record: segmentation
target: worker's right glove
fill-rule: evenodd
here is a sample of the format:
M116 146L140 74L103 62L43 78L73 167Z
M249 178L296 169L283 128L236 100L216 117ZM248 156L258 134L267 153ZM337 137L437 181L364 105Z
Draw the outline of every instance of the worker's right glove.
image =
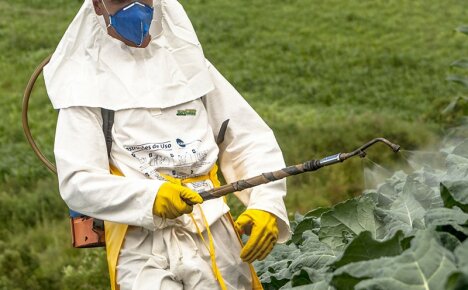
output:
M246 228L251 228L250 238L241 251L240 257L245 262L251 263L256 260L263 260L272 250L277 240L279 232L277 224L277 218L272 214L262 210L248 209L240 215L234 224L237 230L240 234L244 233Z
M157 194L153 207L153 213L158 216L164 218L174 219L184 214L191 213L193 209L192 205L202 203L203 201L202 197L196 192L186 187L176 184L168 182L164 182L160 187Z

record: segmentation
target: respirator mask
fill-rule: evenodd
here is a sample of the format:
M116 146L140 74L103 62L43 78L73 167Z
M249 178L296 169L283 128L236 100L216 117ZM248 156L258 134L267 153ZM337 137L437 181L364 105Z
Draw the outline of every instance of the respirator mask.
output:
M141 46L144 40L148 36L151 23L153 18L154 8L138 1L133 2L116 11L113 15L110 14L103 0L102 2L109 16L109 22L108 27L112 27L121 37L137 46Z

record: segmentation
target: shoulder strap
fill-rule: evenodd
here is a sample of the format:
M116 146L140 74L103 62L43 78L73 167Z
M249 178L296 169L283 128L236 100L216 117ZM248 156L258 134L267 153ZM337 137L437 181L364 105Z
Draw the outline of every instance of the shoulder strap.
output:
M223 143L226 131L227 130L230 119L227 119L222 123L216 139L216 142L218 146L220 146L222 142ZM205 95L201 97L202 102L206 110L206 98L209 96Z
M217 138L216 142L218 146L222 143L223 143L226 131L227 130L230 119L226 119L222 124L219 132Z
M113 127L115 111L102 108L101 109L101 113L103 122L102 127L106 143L108 156L110 157L110 154L112 146L112 127Z

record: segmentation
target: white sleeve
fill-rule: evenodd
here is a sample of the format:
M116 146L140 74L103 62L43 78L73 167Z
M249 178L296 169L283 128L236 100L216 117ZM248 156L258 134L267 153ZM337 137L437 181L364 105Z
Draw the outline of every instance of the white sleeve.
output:
M130 178L111 175L109 171L109 164L104 136L102 129L102 116L99 108L77 107L60 109L57 125L54 150L58 174L60 194L70 209L89 216L104 220L120 223L139 226L154 230L152 207L158 190L162 182L157 180Z
M285 165L281 150L272 131L268 126L227 80L210 63L209 70L215 84L215 90L207 94L205 98L205 103L210 124L214 130L214 134L218 134L219 129L223 121L230 119L224 141L220 146L220 154L219 159L221 171L228 183L258 175L262 173L282 169ZM286 180L282 180L259 186L236 193L239 199L250 209L260 209L274 214L277 218L279 230L279 242L283 242L290 238L290 226L283 198L286 194Z

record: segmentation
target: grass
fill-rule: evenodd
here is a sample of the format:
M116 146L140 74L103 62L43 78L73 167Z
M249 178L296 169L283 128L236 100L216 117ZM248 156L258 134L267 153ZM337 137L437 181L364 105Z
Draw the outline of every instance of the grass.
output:
M465 56L466 39L453 29L466 21L465 2L460 0L325 1L309 0L248 0L229 1L182 0L203 45L206 56L233 84L274 130L288 165L353 149L372 138L380 136L386 137L408 149L417 149L436 142L444 134L444 130L457 122L453 115L440 114L453 98L462 94L462 89L444 80L455 71L448 64ZM68 239L67 209L59 195L55 178L44 169L25 142L20 122L22 93L29 77L36 65L53 51L61 36L83 1L45 0L0 1L0 157L0 216L2 220L0 248L9 250L0 252L0 289L93 289L80 283L99 272L101 279L95 289L105 289L107 283L102 265L93 261L102 261L102 252L69 250L69 241L59 242L51 236ZM355 159L346 163L289 179L286 203L290 213L301 212L320 206L327 206L360 193L364 189L363 167L368 163ZM43 84L39 82L32 99L30 113L32 132L48 157L52 158L56 114L46 96ZM369 158L383 166L398 168L403 160L379 146L369 151ZM233 202L237 212L240 208Z

